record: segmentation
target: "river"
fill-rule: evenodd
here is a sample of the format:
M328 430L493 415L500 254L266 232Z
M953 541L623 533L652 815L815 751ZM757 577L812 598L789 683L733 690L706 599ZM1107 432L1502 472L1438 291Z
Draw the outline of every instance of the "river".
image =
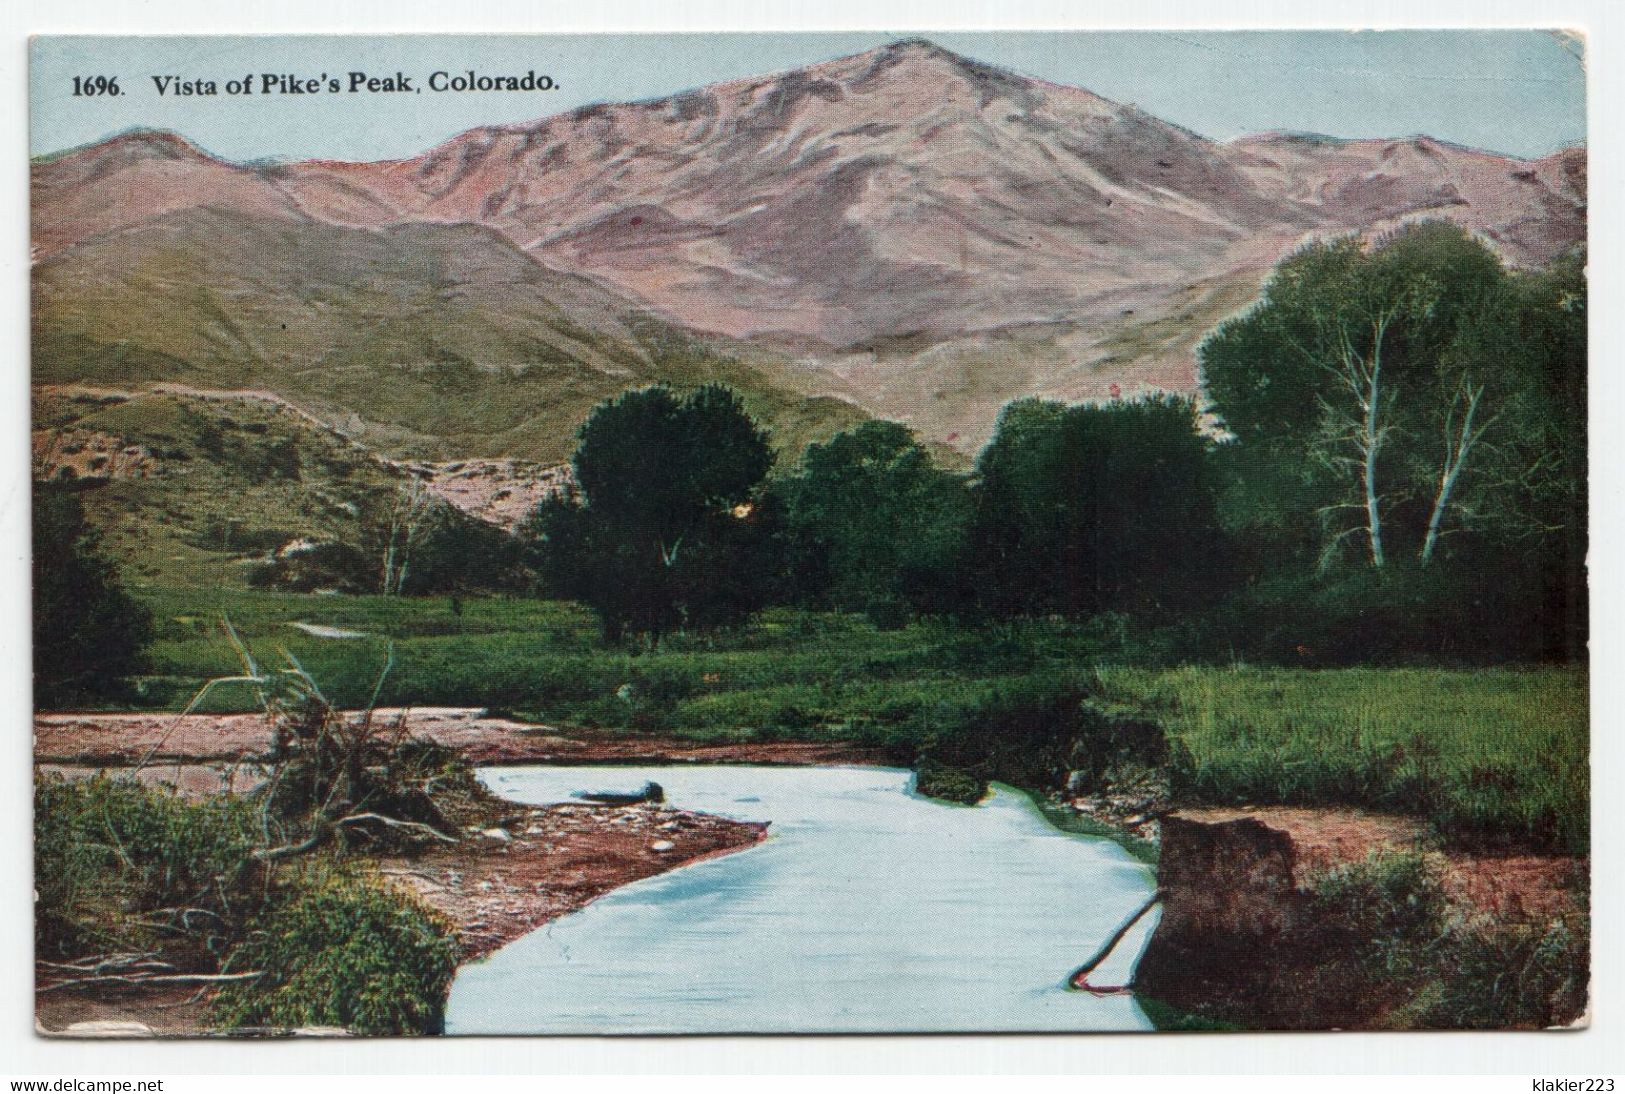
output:
M578 791L637 790L649 779L661 783L671 806L772 824L763 844L627 885L460 970L451 990L445 1031L452 1034L499 1034L1077 1031L1149 1029L1151 1024L1130 994L1098 997L1065 989L1064 980L1154 891L1153 871L1108 840L1065 833L1050 825L1024 795L1002 787L976 808L942 804L911 793L909 771L886 768L687 766L660 767L524 767L487 769L480 775L495 794L538 806L567 801ZM1155 924L1155 913L1138 924L1092 981L1123 983Z

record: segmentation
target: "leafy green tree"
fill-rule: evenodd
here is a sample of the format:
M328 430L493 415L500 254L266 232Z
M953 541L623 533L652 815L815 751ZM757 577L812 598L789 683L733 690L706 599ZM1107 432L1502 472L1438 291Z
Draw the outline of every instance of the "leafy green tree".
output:
M1066 473L1065 435L1068 410L1064 404L1032 398L1011 402L1001 412L993 438L980 454L973 481L974 515L971 532L971 569L975 603L984 611L998 617L1039 613L1075 606L1079 598L1067 591L1077 574L1064 557L1067 541L1084 534L1062 486Z
M530 583L519 538L507 531L445 505L438 508L427 534L417 551L403 592L411 595L456 594L523 591Z
M1256 457L1235 462L1256 474L1276 470L1277 485L1294 494L1285 519L1319 518L1321 564L1329 564L1346 541L1361 542L1369 566L1382 570L1398 548L1424 565L1431 561L1467 478L1484 457L1486 442L1501 425L1518 366L1514 348L1496 343L1508 310L1508 275L1492 251L1452 222L1432 221L1406 227L1369 245L1354 237L1310 244L1277 267L1256 309L1221 326L1200 348L1204 385L1213 407L1239 446Z
M126 678L146 667L145 651L152 634L150 613L123 589L111 563L100 553L98 536L88 525L79 498L68 490L41 484L36 487L33 514L33 633L36 705L46 709L118 694Z
M767 582L755 593L739 579L758 570L760 545L750 531L751 499L773 461L767 439L728 388L709 384L681 398L665 386L632 391L597 406L585 423L573 462L578 490L543 503L528 525L545 591L581 599L598 611L606 640L617 641L627 632L648 634L655 640L676 626L705 627L737 621L758 607Z
M785 519L794 554L798 599L888 614L904 609L933 610L951 605L970 507L968 495L960 478L936 467L908 428L890 421L870 421L807 448L798 472L781 487L787 510Z
M1039 400L1021 400L1007 407L977 466L973 536L977 593L984 607L997 614L1118 612L1163 617L1191 608L1211 595L1217 575L1219 541L1210 452L1190 400L1166 396L1133 401L1069 407Z
M1200 348L1202 371L1211 406L1231 438L1220 450L1224 518L1259 602L1237 608L1280 634L1280 642L1321 656L1423 652L1451 655L1582 658L1585 654L1586 290L1583 254L1567 256L1541 271L1509 271L1484 244L1453 223L1424 222L1367 243L1352 238L1312 245L1280 264L1256 309L1221 326ZM1354 543L1371 582L1338 564Z

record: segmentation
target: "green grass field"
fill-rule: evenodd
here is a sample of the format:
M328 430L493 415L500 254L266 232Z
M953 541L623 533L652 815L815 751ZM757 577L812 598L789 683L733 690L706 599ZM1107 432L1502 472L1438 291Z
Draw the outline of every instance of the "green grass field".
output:
M1386 811L1426 815L1446 835L1470 842L1494 842L1497 837L1576 850L1586 848L1589 829L1588 673L1582 668L1475 669L1369 668L1329 670L1183 668L1173 669L1106 668L1097 674L1100 698L1157 720L1182 747L1176 791L1186 799L1219 803L1358 804Z
M1163 725L1175 743L1175 783L1182 800L1220 803L1353 804L1430 818L1448 839L1583 850L1589 827L1587 673L1578 667L1518 669L1131 667L1148 656L1110 624L1045 622L983 630L929 622L883 632L860 616L773 610L742 632L706 638L675 635L653 653L603 649L592 614L573 605L518 599L393 599L151 587L139 591L156 616L155 673L141 684L148 703L177 710L210 677L235 673L239 666L219 622L228 617L263 664L282 665L282 649L295 656L336 704L364 704L390 652L394 662L380 695L382 704L482 706L553 724L731 740L837 739L888 748L904 759L993 705L1068 691ZM364 633L353 639L313 638L291 625L300 622ZM252 695L218 692L212 709L252 709Z

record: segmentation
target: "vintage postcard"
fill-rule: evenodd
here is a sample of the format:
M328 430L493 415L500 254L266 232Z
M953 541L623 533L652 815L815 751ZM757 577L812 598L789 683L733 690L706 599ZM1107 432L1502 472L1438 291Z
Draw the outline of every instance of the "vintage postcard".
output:
M1566 1028L1587 1023L1591 985L1587 541L1587 133L1583 36L1534 30L34 38L30 49L36 970L37 1029L58 1036L854 1033Z

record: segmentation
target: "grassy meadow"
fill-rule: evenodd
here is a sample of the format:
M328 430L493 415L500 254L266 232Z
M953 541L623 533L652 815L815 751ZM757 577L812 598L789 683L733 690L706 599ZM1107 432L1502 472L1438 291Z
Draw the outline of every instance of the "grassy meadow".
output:
M1159 722L1184 751L1174 765L1180 798L1213 803L1350 804L1428 817L1446 838L1468 843L1525 842L1584 851L1589 827L1588 673L1582 667L1440 669L1424 668L1353 668L1330 670L1112 667L1095 674L1099 698Z
M835 739L887 749L904 763L976 729L993 711L1077 695L1101 710L1160 723L1173 743L1172 775L1179 800L1212 803L1351 804L1428 818L1449 843L1584 850L1589 814L1587 675L1582 667L1309 669L1177 665L1106 618L1080 623L1042 621L974 629L934 620L882 631L861 615L772 609L746 629L701 637L669 635L653 653L604 648L592 613L572 604L524 599L382 598L150 587L138 591L155 613L154 674L138 682L141 703L178 710L206 679L239 669L219 622L228 617L262 663L277 664L286 649L341 706L365 703L387 658L394 658L379 699L384 704L483 706L555 725L717 740ZM252 709L253 695L221 690L211 701L214 710ZM365 636L345 639L310 637L292 624L325 625Z

